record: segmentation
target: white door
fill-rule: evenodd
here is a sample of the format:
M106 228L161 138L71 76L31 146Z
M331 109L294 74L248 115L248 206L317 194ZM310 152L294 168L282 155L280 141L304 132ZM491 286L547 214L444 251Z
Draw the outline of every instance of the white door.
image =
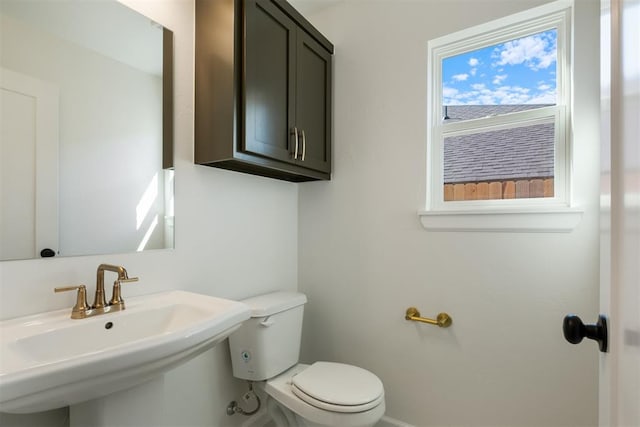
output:
M58 252L58 92L56 88L47 83L4 68L0 68L0 260L17 259L29 259L39 257L42 250L48 248Z
M604 0L602 4L602 105L603 109L601 213L601 312L607 317L609 325L609 352L600 356L600 426L640 426L640 61L640 0Z

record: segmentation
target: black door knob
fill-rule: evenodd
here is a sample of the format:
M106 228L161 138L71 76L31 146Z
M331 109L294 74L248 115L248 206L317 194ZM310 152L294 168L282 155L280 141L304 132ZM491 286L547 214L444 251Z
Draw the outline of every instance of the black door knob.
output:
M596 324L585 325L579 317L570 313L569 315L565 316L563 323L563 331L565 339L572 344L577 344L581 342L584 337L597 341L601 352L606 352L608 344L607 329L607 324L605 316L600 315Z
M49 257L53 257L56 255L55 251L49 248L44 248L40 253L41 257L45 258Z

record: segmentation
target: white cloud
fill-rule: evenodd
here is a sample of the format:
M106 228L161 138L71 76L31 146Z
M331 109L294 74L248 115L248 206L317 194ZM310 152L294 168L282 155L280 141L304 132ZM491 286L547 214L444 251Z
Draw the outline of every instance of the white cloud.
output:
M459 92L459 90L457 89L445 86L443 86L443 96L446 98L452 98L456 96Z
M494 52L493 57L498 58L497 65L513 65L524 64L532 70L546 69L556 62L556 43L555 38L548 35L548 33L544 33L521 38L504 43L501 47Z
M471 84L471 90L465 91L461 91L454 89L444 91L444 105L503 105L526 104L555 104L555 92L552 90L544 92L538 92L532 93L529 88L518 86L503 86L493 89L489 89L483 84Z
M468 79L469 75L470 74L463 73L461 74L457 74L452 76L453 80L458 81L465 81Z
M470 71L471 76L475 76L477 72L477 68L471 68Z
M498 85L502 83L508 76L507 74L503 74L501 75L495 75L493 81L491 82L495 85Z
M533 97L529 99L527 103L532 104L556 104L556 94L555 90L550 90L545 92L537 94Z
M538 90L542 91L546 91L551 88L551 85L547 84L539 84L537 88Z
M468 65L472 67L475 67L480 64L479 63L480 61L476 58L470 58L468 62Z

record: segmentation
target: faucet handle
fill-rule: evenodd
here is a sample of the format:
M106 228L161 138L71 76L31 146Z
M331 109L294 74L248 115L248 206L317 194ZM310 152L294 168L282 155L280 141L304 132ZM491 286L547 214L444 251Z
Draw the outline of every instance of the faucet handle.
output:
M63 292L69 291L78 290L77 295L76 303L72 309L71 319L82 318L86 311L90 309L86 299L86 286L81 284L81 285L70 286L66 287L58 287L54 288L54 292L58 293Z
M124 309L124 301L121 296L121 283L137 282L140 279L137 277L132 277L134 278L119 279L114 282L113 286L112 297L109 303L110 306L117 305L121 306L121 309Z
M68 291L77 290L75 289L79 290L84 287L86 292L86 288L85 285L73 285L75 286L59 287L54 288L54 292L57 293Z

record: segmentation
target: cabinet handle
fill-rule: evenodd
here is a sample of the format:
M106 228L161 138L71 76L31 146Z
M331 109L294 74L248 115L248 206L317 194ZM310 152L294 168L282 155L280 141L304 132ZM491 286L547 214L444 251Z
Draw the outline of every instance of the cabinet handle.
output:
M305 160L306 148L306 139L305 132L306 131L302 130L302 153L301 160L303 161Z
M297 127L293 127L293 129L291 133L294 137L295 141L294 151L292 155L294 160L296 160L298 156L298 146L299 142L298 131Z

